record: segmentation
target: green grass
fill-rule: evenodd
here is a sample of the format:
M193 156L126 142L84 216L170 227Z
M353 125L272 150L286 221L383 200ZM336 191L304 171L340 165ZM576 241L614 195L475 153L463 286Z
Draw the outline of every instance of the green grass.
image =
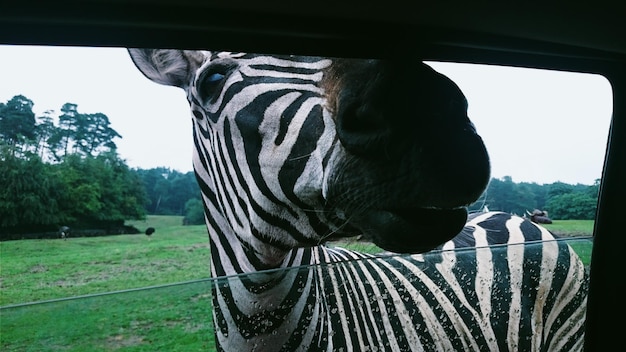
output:
M100 295L102 293L208 278L210 274L208 240L205 226L182 226L182 217L164 216L150 216L144 221L129 222L142 231L150 225L157 230L150 238L144 234L46 240L28 240L0 242L0 307L0 351L109 351L113 350L134 351L207 351L213 346L212 313L210 297L210 280L171 286ZM8 306L26 302L42 301L89 294L97 294L93 296L22 306Z
M181 217L150 216L147 221L141 223L138 228L153 226L157 230L150 238L144 234L77 238L45 240L28 240L0 242L1 284L0 306L11 304L143 287L210 277L208 239L205 226L181 226Z
M567 242L573 250L577 253L584 265L588 268L591 262L591 258L593 243L591 239L571 239Z
M588 267L591 261L592 240L583 239L581 240L576 240L576 237L589 237L593 236L594 220L553 220L553 224L543 224L543 226L559 237L572 239L572 241L568 241L568 243L580 257L584 265Z
M206 351L214 348L214 340L210 296L210 281L202 281L182 285L119 293L4 309L0 311L2 316L0 346L2 351L158 351Z
M0 308L0 351L207 351L213 347L212 312L210 297L211 280L199 280L210 277L208 239L205 226L182 226L182 217L150 216L144 221L129 222L142 231L151 226L157 230L150 238L143 234L100 237L45 240L28 240L0 242ZM556 221L546 227L557 233L570 236L592 233L593 221ZM333 244L355 250L372 253L380 253L381 249L367 242L348 240ZM580 256L585 264L589 264L592 243L588 240L576 240L570 243ZM91 295L76 298L26 305L19 303L50 300L81 295ZM145 287L188 281L197 280L189 283L136 290Z
M594 220L553 220L553 224L545 224L541 226L543 226L558 236L566 237L587 236L592 236L594 224Z

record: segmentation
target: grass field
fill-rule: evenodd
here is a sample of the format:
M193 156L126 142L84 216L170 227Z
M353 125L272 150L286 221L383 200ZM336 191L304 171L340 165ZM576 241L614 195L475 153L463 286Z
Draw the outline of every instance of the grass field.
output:
M130 222L142 231L151 226L157 230L150 238L145 234L47 240L0 241L0 351L207 351L213 346L212 320L210 294L208 239L205 226L181 226L182 217L151 216L145 221ZM548 229L566 236L591 234L593 222L555 221ZM580 241L572 244L585 263L589 264L591 241ZM378 251L377 247L359 241L346 241L340 245L363 251ZM191 282L166 286L161 285L191 281ZM35 304L19 305L26 302L40 302ZM82 296L71 300L64 297Z
M182 226L182 217L164 216L149 216L146 221L130 222L142 231L151 226L157 230L150 238L144 234L46 240L29 240L0 242L0 305L5 307L0 312L0 351L109 351L113 350L134 351L207 351L213 344L212 321L210 295L210 281L206 280L178 285L139 290L132 289L209 278L208 238L205 226ZM13 307L6 306L27 302L51 300L79 295L91 295L86 297ZM102 293L131 289L114 295Z
M97 351L210 351L214 345L209 280L179 285L88 297L2 309L0 326L1 332L0 351L74 351L78 352Z
M542 225L558 236L566 237L587 236L592 236L593 232L594 222L593 220L553 220L553 224L548 224Z
M208 239L205 226L182 226L182 217L150 216L147 221L133 222L138 229L144 229L149 226L155 227L156 231L150 238L144 234L73 238L68 239L7 241L0 242L2 289L0 300L0 306L11 304L143 287L209 277L209 260Z

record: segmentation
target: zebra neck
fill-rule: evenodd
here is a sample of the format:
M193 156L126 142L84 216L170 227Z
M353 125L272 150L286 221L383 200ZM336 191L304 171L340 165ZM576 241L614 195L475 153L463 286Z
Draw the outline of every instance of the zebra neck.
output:
M321 264L333 263L367 257L369 255L353 252L348 250L331 248L322 245L318 246L296 248L286 251L275 265L269 264L256 252L231 231L222 231L209 228L211 263L211 271L212 277L228 277L252 274L263 271L264 275L257 278L259 282L275 281L274 272L280 273L286 269L302 267L308 267Z
M295 249L285 253L284 258L276 265L267 264L252 250L243 245L239 241L231 242L217 242L212 239L210 241L210 248L212 268L212 277L219 277L246 274L250 274L261 271L266 271L274 269L278 270L290 267L315 264L316 259L311 253L310 248L303 248Z
M235 276L251 274L262 271L271 273L272 269L280 270L285 268L314 265L320 262L320 255L318 250L313 249L317 247L288 249L283 251L277 250L273 252L269 250L265 253L260 253L228 227L225 228L213 227L215 221L212 218L207 221L209 233L211 261L211 273L213 277ZM264 280L274 280L271 276L266 276ZM271 257L267 254L271 252Z

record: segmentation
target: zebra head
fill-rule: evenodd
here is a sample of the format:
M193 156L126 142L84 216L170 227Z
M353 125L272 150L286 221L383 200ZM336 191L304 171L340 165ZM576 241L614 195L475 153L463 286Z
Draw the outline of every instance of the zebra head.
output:
M461 91L452 81L419 62L395 60L335 60L311 57L254 55L243 53L130 49L131 58L145 76L158 83L180 87L185 90L191 107L195 140L194 167L203 193L209 230L218 250L229 241L240 241L243 256L260 258L264 264L278 264L290 249L317 245L328 239L363 234L384 249L399 252L421 252L432 248L455 236L465 224L467 215L464 207L480 196L489 179L489 163L486 149L467 116L467 102Z

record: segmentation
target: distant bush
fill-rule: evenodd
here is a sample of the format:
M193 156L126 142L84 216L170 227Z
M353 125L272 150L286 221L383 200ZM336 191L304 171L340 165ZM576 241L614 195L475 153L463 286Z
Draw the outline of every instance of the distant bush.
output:
M198 198L201 192L193 172L183 173L163 167L149 169L135 169L133 171L142 182L147 196L144 206L148 214L155 215L185 215L186 210L185 207L187 200L194 198Z
M589 195L582 192L577 192L575 193L568 193L559 195L552 198L547 202L546 207L551 209L550 216L556 219L567 220L573 219L588 220L594 219L597 208L597 199Z
M185 205L185 216L183 220L183 225L201 225L205 223L204 216L204 208L201 200L196 198L192 198L187 201Z

